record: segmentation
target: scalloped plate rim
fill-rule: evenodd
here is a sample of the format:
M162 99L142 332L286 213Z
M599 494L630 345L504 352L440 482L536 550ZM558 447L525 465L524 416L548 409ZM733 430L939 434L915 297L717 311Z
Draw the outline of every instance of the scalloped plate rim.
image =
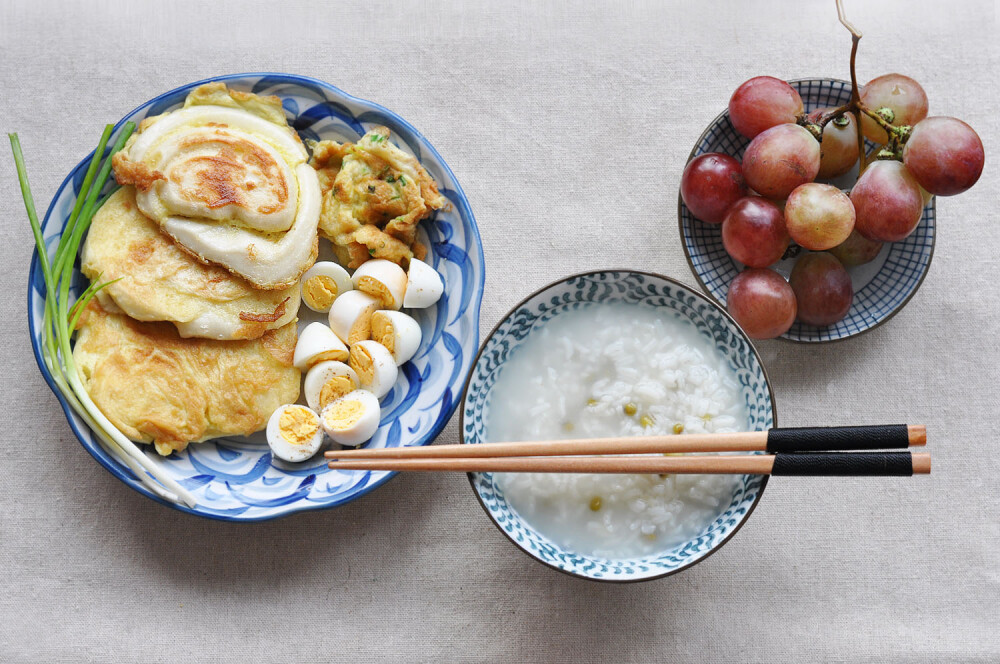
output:
M297 513L335 508L364 496L381 487L395 476L397 472L388 472L359 491L327 503L307 504L288 504L292 508L268 514L246 518L237 518L224 514L205 512L166 500L145 488L138 480L125 474L92 448L98 443L87 443L76 422L76 415L56 386L36 341L35 319L32 315L32 286L36 272L40 270L37 248L33 248L29 265L27 291L27 318L33 353L41 374L58 401L70 427L81 446L105 469L132 490L163 505L181 512L213 520L242 523L256 523L290 516ZM156 96L127 112L114 126L113 133L118 131L133 114L171 95L209 82L234 80L252 77L272 77L283 79L292 84L307 82L385 114L412 133L431 153L455 184L455 191L463 209L460 216L468 216L481 268L472 298L470 310L474 327L479 329L485 278L486 264L479 230L466 195L453 171L433 145L412 125L396 113L377 103L354 96L329 83L313 77L279 72L258 71L228 74L205 78L177 86ZM41 222L42 236L50 221L59 193L63 191L79 170L87 165L96 150L92 149L71 170L56 189ZM456 398L446 418L442 418L418 445L429 445L449 423L461 401ZM474 360L467 371L471 374L474 365Z

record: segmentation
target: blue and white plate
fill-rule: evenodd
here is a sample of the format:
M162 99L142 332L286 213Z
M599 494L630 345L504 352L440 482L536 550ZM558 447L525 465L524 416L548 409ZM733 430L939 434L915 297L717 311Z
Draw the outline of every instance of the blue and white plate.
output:
M435 179L451 205L420 225L423 238L431 250L427 260L444 278L445 293L436 306L415 312L424 336L414 360L402 366L398 383L383 401L381 425L369 446L425 445L433 441L453 414L478 345L480 308L485 274L481 241L470 206L453 173L430 143L404 119L379 105L351 96L320 80L288 74L258 73L222 76L182 86L141 105L118 123L116 133L127 120L137 121L181 106L190 89L209 81L222 81L236 89L280 97L290 122L304 139L355 140L376 124L389 127L396 145L413 154ZM304 510L327 508L346 503L384 484L394 472L329 471L321 455L294 466L272 459L263 436L227 438L189 446L185 451L163 459L145 445L146 454L196 496L198 503L193 509L165 502L142 485L128 468L105 451L91 432L58 393L40 355L40 338L45 292L43 278L36 256L31 263L28 296L29 327L35 355L42 373L57 396L79 441L103 466L133 489L183 511L223 520L260 521ZM91 155L86 156L64 180L47 211L42 226L47 245L53 249L75 202ZM79 294L87 281L76 272L73 293ZM308 318L310 312L303 306L299 318Z
M595 303L623 302L670 311L693 324L700 333L712 341L715 348L735 372L748 413L747 430L764 430L777 426L772 390L757 351L738 325L723 309L695 290L662 275L622 270L608 270L575 275L544 287L514 307L487 338L480 351L466 387L459 423L465 444L484 444L490 413L490 393L506 362L533 332L554 316ZM663 553L636 559L610 559L575 553L562 547L534 529L512 508L491 473L470 473L469 478L481 505L503 534L526 553L550 567L583 578L605 581L642 581L673 574L698 563L728 541L749 517L765 488L767 476L742 475L726 509L694 538Z
M903 241L886 244L877 258L870 263L849 269L855 293L851 308L844 319L831 326L817 327L796 322L782 338L799 342L829 342L847 338L869 330L886 321L905 306L921 285L931 262L935 239L935 199L924 208L922 219L913 233ZM729 284L743 268L727 254L721 240L721 224L709 224L696 220L678 195L678 212L681 241L691 269L703 289L716 301L725 305ZM851 99L851 86L849 81L822 78L788 81L800 94L807 113L819 108L841 106ZM727 112L723 112L709 126L696 143L689 160L707 152L721 152L740 159L750 141L733 128ZM856 180L857 168L852 172L830 182L847 190ZM795 261L793 256L772 267L787 278ZM876 146L866 142L869 151Z

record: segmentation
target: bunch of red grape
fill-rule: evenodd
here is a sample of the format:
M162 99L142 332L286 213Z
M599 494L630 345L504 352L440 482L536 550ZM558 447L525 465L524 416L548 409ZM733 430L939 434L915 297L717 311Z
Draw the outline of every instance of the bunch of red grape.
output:
M681 180L681 197L693 215L705 223L720 224L723 244L731 257L747 267L731 282L726 306L751 338L772 338L784 334L796 320L814 326L832 325L847 315L854 295L847 268L869 262L877 256L883 243L903 240L915 230L932 195L948 196L964 192L978 180L984 165L984 146L975 131L961 120L949 117L927 117L927 96L917 81L897 73L878 77L860 89L860 128L866 138L880 146L848 194L837 187L815 181L842 176L853 169L862 155L855 112L827 107L806 115L800 96L787 82L768 76L754 77L738 87L729 101L729 119L738 132L751 140L741 162L723 153L702 154L688 163ZM781 259L792 242L813 253L802 253L787 280L769 267Z

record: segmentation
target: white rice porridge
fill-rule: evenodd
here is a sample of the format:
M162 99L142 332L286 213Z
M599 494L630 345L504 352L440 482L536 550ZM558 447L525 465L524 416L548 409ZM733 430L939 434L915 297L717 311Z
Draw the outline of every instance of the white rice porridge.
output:
M746 431L748 418L736 379L723 356L689 323L671 312L616 302L561 313L535 331L511 354L491 391L486 435L489 442L685 433ZM665 551L698 535L729 505L739 476L719 475L634 475L498 473L495 479L511 507L531 526L558 544L576 553L617 559L642 557Z

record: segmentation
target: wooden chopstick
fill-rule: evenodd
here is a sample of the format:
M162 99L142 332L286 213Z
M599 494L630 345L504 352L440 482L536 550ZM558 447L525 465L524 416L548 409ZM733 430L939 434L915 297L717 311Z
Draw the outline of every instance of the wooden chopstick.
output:
M929 474L931 466L930 454L923 452L787 453L719 456L707 455L638 457L634 456L449 458L396 459L353 459L328 462L331 469L352 470L488 472L581 473L674 474L729 474L835 476L896 475Z
M332 459L387 459L474 458L620 454L633 454L765 451L769 452L844 451L848 450L897 449L926 445L926 428L922 425L874 425L851 427L828 427L772 429L768 431L710 434L685 434L613 438L492 443L475 445L462 444L328 451L325 456Z

